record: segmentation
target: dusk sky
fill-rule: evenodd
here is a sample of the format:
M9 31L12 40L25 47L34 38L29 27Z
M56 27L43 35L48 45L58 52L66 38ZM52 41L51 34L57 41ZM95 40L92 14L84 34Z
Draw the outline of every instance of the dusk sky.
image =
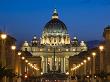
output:
M6 32L14 37L19 41L27 40L31 40L34 35L36 35L39 37L41 36L43 29L45 25L51 18L54 8L56 8L59 14L59 18L65 23L68 29L68 33L70 34L71 38L75 36L77 36L79 40L86 40L84 41L93 40L101 40L102 38L102 34L105 27L110 24L110 0L0 0L0 29L3 30L4 24L6 28Z

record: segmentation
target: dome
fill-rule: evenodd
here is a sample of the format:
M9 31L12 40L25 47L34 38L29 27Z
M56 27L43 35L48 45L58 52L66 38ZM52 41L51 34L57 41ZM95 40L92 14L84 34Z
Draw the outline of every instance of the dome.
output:
M67 34L67 29L64 23L58 19L54 19L50 20L45 26L44 29L44 33L63 33Z
M53 15L52 14L52 19L46 24L44 28L43 33L56 33L59 34L57 33L66 34L68 33L67 30L66 26L62 21L58 19L58 14L55 8Z
M66 44L70 44L70 38L65 24L60 20L59 19L58 14L55 8L53 15L52 14L52 18L45 26L42 34L41 41L40 43L44 45L53 46L61 46Z

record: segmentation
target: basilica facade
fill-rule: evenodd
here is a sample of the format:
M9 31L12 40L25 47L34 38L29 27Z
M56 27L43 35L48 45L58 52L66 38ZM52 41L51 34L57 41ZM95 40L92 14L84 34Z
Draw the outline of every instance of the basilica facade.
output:
M87 46L85 42L83 41L79 42L77 38L78 37L73 37L75 38L71 39L66 26L59 18L57 10L55 9L52 16L51 20L45 25L44 29L40 38L37 38L35 35L32 40L33 41L27 42L29 41L24 41L24 44L23 42L21 50L23 51L27 51L31 53L33 57L41 57L41 68L42 74L47 73L54 71L61 73L65 73L69 72L69 60L68 60L70 56L78 55L79 53L83 51L87 51Z

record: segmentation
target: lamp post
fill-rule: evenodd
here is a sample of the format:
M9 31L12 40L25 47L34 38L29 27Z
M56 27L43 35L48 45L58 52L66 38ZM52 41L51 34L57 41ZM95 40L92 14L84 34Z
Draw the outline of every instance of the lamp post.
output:
M1 34L2 43L1 48L1 58L0 61L1 59L0 63L2 64L2 67L5 67L6 65L6 60L5 47L5 43L7 36L4 32L3 34ZM3 79L3 82L6 82L6 75Z
M99 46L100 54L100 72L103 71L103 56L102 51L104 50L104 46L100 45L102 46Z
M87 57L88 63L88 74L89 74L88 78L88 82L90 82L90 78L91 72L91 60L90 62L91 58L89 57Z
M86 66L87 60L83 60L84 64L84 76L86 76L86 68L87 70ZM87 79L84 78L83 80L85 81Z
M22 57L22 60L26 61L25 62L25 73L28 74L28 66L27 65L29 61L24 57Z
M15 54L16 46L14 45L11 46L12 52L12 67L15 72Z
M2 46L1 51L2 49L1 54L1 61L2 67L6 66L6 60L5 47L5 41L7 37L7 35L3 33L2 35L1 33L2 44L1 48Z
M89 57L87 57L88 63L88 73L91 74L91 58Z
M86 66L87 60L83 60L84 64L84 73L86 76Z
M104 62L103 57L103 53L102 53L104 49L104 46L102 45L99 46L100 54L100 73L104 71L103 66L104 68ZM103 79L100 78L100 82L103 82Z
M18 82L21 82L21 76L20 78L21 74L21 62L20 55L21 57L21 52L20 51L17 53L18 57L18 73L19 75Z
M15 70L16 66L15 68L16 64L16 60L15 57L16 59L15 54L16 46L14 45L11 46L12 54L12 68L15 74L16 72L16 68ZM14 82L16 82L16 78L14 76L13 81Z
M92 75L92 82L96 82L96 79L94 78L95 76L94 77L95 71L95 61L96 53L94 51L92 54L93 58L93 62Z

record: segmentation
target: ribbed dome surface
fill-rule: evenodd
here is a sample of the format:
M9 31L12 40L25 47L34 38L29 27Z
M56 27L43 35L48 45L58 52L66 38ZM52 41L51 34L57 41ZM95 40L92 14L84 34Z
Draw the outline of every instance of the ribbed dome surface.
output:
M45 25L43 33L62 33L66 34L67 33L67 29L65 24L61 21L58 19L52 19Z

